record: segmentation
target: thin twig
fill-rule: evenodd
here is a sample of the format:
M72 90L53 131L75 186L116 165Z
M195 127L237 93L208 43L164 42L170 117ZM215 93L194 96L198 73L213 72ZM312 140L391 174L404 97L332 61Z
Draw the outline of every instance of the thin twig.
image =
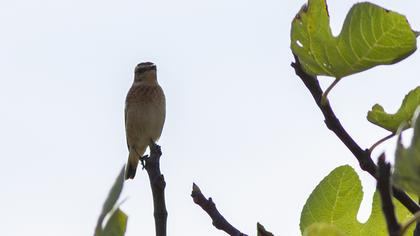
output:
M385 163L385 155L386 154L382 153L378 160L378 171L377 188L381 196L382 210L384 214L387 223L388 231L390 236L400 236L401 227L398 222L396 218L394 205L392 201L391 192L390 176L391 174L391 167L390 163Z
M202 193L198 186L194 183L193 184L193 189L191 195L193 199L194 203L195 203L201 207L211 218L213 222L212 223L217 229L225 231L228 234L232 236L246 236L248 235L244 234L238 230L227 221L220 213L217 209L215 204L212 200L212 198L207 199Z
M371 158L370 153L368 149L363 150L353 139L347 132L341 124L337 117L335 115L328 101L324 104L321 104L321 100L323 92L316 77L309 75L303 71L298 58L295 55L295 62L291 64L295 71L295 72L300 78L311 93L316 103L325 117L325 123L329 129L335 133L337 137L341 140L357 159L362 170L367 171L372 177L376 178L377 167ZM420 211L419 205L410 198L405 192L393 187L392 190L394 197L398 199L410 212L414 214L418 211Z
M162 154L160 146L151 141L150 148L150 157L146 157L142 158L145 163L144 167L148 174L152 192L154 209L155 227L156 232L156 236L166 236L166 232L167 218L168 214L166 208L164 191L166 184L164 177L161 173L160 168L160 158Z

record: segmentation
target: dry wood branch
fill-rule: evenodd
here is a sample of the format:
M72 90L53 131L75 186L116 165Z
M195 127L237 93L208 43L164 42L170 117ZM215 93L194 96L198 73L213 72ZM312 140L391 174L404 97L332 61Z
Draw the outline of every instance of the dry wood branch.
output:
M195 203L201 207L211 218L213 222L212 223L217 229L225 231L228 234L232 236L246 236L248 235L244 234L231 225L220 213L217 209L215 204L212 200L212 198L207 199L202 193L198 186L194 183L193 184L193 189L191 195L193 199L194 203Z
M164 177L161 173L160 168L160 158L162 154L160 146L152 142L150 145L150 157L146 156L141 158L142 163L148 174L153 197L154 212L155 224L156 236L166 236L167 217L168 215L166 208L165 199L165 195L164 191L166 184Z

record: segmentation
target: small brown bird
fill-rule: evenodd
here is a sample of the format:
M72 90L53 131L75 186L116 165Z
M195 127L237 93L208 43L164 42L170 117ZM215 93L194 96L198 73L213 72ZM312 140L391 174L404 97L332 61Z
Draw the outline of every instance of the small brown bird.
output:
M125 179L132 179L134 178L140 157L144 154L151 141L156 142L161 135L165 119L165 98L164 93L157 80L156 69L155 63L147 62L137 64L134 74L134 81L126 97L125 112L125 125L127 142L129 151L129 155L125 175Z

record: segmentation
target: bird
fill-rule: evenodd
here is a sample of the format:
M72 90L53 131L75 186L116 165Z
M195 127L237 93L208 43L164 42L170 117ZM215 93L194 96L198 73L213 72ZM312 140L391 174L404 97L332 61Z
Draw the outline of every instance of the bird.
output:
M125 104L125 125L126 137L129 154L125 174L125 179L134 179L139 161L152 141L154 143L160 138L164 125L166 113L166 102L163 90L157 80L156 65L151 62L144 62L136 65L134 72L134 80L132 85L127 94Z

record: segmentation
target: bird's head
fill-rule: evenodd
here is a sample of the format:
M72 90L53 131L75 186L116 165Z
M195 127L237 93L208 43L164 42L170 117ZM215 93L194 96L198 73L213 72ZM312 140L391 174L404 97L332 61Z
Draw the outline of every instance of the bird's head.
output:
M135 82L155 82L156 80L156 66L154 63L150 62L142 62L135 67L135 72L134 70L135 76Z

